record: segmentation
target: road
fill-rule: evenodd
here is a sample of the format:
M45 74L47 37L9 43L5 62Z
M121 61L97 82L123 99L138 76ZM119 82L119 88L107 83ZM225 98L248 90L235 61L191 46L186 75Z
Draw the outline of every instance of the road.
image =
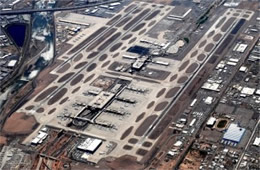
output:
M260 119L259 119L254 129L250 138L249 139L243 152L239 159L239 160L235 168L235 170L237 170L238 169L241 162L249 146L251 142L253 137L254 137L254 135L258 128L259 122L260 124Z
M75 10L85 8L97 6L105 4L117 2L122 1L120 0L110 0L106 1L95 3L88 4L79 6L65 7L53 8L37 9L27 9L11 10L5 11L1 10L0 13L0 15L9 15L26 14L30 14L36 12L51 12L60 11L71 10Z
M214 54L218 48L223 42L230 33L231 31L234 27L238 21L234 23L233 24L226 33L221 39L218 44L217 43L214 49L213 49L207 58L200 66L195 72L189 79L187 83L182 87L178 93L174 96L172 101L171 102L160 115L150 126L144 134L140 140L139 144L143 144L142 143L154 130L165 117L170 110L176 103L180 97L186 90L193 81L204 67L208 62L209 60Z
M41 105L47 101L53 96L59 92L60 90L61 89L84 70L90 65L96 61L98 57L102 55L108 49L114 44L112 43L104 49L105 50L100 51L99 55L98 55L91 60L90 60L88 64L87 64L76 73L67 80L54 91L50 94L43 100L37 105L35 106L33 110L37 111L36 110L41 107ZM86 48L98 39L107 32L124 19L124 17L122 18L111 25L106 31L102 33L86 44L76 52L69 57L61 66L68 62L73 58L80 54L82 50ZM141 22L138 22L133 25L127 30L119 37L117 38L118 40L128 33L129 32ZM141 17L140 21L141 21L150 14L155 10L153 10ZM127 15L131 13L137 8L134 8L125 15L125 16L129 16ZM113 41L116 42L116 41L117 40ZM110 2L112 2L111 0Z

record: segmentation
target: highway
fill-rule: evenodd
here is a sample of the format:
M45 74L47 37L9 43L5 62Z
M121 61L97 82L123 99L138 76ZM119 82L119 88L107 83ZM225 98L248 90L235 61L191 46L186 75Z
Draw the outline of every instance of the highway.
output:
M1 10L0 13L0 15L9 15L26 14L31 14L37 12L51 12L60 11L71 10L75 10L85 8L97 6L105 4L117 2L122 1L120 0L107 0L105 1L94 3L78 6L66 7L51 8L37 9L23 9L11 10L5 11Z

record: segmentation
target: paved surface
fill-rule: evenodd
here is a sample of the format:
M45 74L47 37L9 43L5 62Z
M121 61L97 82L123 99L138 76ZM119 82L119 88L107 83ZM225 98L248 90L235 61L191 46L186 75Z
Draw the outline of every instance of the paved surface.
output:
M118 157L126 154L136 156L139 161L158 139L153 140L146 137L155 129L162 118L166 115L169 108L174 102L172 99L178 96L180 92L184 90L186 86L196 73L197 69L205 64L211 54L237 21L243 16L243 11L236 17L232 15L238 12L229 8L224 15L218 19L206 33L182 60L179 61L168 58L158 58L169 63L169 66L163 66L152 64L147 65L148 73L156 75L148 77L141 74L130 74L126 72L117 72L108 68L116 62L120 65L129 65L132 61L123 58L123 54L129 54L125 51L134 44L137 44L155 24L162 20L174 7L160 5L140 2L133 2L128 6L135 5L131 9L121 11L113 22L97 23L93 24L92 31L84 31L80 34L68 42L73 45L72 49L82 42L100 28L105 27L104 31L101 32L72 53L69 51L60 57L63 63L50 73L59 76L55 81L48 86L49 92L41 92L22 107L19 111L34 115L37 121L41 124L61 128L83 134L100 138L106 141L93 156L89 158L91 161L96 162L103 157L100 153L107 152L106 144L110 141L116 142L119 145L108 155ZM126 116L122 116L104 112L97 117L96 121L115 125L115 128L111 129L106 128L95 125L90 125L84 130L77 131L66 126L70 119L63 118L64 114L77 115L81 108L73 106L76 102L81 103L88 103L93 100L93 96L84 94L91 90L97 90L101 88L109 88L117 78L132 81L127 87L146 90L145 94L140 93L129 90L124 90L118 97L131 98L137 102L133 105L116 100L109 105L110 109L120 110L127 113ZM228 19L234 17L234 21L226 26L224 22L221 24L219 23L224 17ZM31 134L23 143L29 143L36 134ZM166 73L164 79L156 78L157 73ZM45 109L43 113L35 112L41 108ZM129 17L133 18L125 22L125 18ZM131 39L123 38L131 34ZM214 40L215 35L219 35L218 40ZM131 144L131 139L136 141L135 144ZM222 27L227 27L223 32ZM142 126L142 132L138 130Z

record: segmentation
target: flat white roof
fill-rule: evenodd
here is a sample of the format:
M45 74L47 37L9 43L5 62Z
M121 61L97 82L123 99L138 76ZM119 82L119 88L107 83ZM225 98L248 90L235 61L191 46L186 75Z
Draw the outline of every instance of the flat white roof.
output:
M125 55L121 56L124 58L131 59L137 59L137 56Z
M260 89L259 89L257 90L256 90L255 94L260 95Z
M237 63L229 61L228 60L227 65L236 66L237 64Z
M241 92L243 94L250 95L254 95L252 94L256 91L255 90L254 88L244 87L243 88Z
M176 153L172 151L168 151L167 154L171 156L174 156Z
M194 106L197 101L197 99L195 98L190 105L192 108Z
M87 138L84 142L80 144L77 148L83 150L87 151L91 151L92 152L96 150L98 146L102 143L102 140L98 139L91 138Z
M206 84L205 82L201 88L204 89L215 91L219 91L219 88L220 84L216 83L212 83L206 82Z
M183 128L184 126L184 124L176 124L175 126L178 128Z
M216 118L214 117L210 117L207 122L207 125L212 125L216 122Z
M170 64L167 62L156 60L152 61L152 62L157 64L162 65L168 66Z
M239 52L243 53L246 49L248 46L247 44L240 44L236 50L238 52Z
M42 142L43 140L47 138L46 137L49 135L47 133L40 131L39 131L38 135L30 142L33 144L43 143Z
M193 126L196 120L196 118L195 118L190 122L189 126Z
M235 63L239 62L239 59L235 58L230 58L229 61L233 62L237 62Z
M36 137L37 138L35 138L30 142L33 144L38 144L41 139L40 139Z
M16 65L17 61L18 60L11 60L10 62L9 60L8 67L14 67Z
M258 146L260 146L260 137L256 137L253 143L253 145Z
M47 133L45 133L40 131L37 137L38 138L42 139L43 138L47 137Z
M89 157L89 154L87 153L83 153L81 156L82 159L86 159L86 161Z
M174 146L179 147L182 145L182 141L177 141L174 145Z
M133 68L140 69L144 64L145 60L138 58L133 64Z
M247 67L245 66L241 66L239 70L239 71L244 72L246 72L247 71Z
M208 96L205 100L204 102L207 104L212 104L214 98L210 96Z
M216 69L221 69L225 67L225 63L226 62L222 61L217 65Z
M245 132L245 129L240 127L236 124L232 123L233 124L230 124L229 128L228 128L223 137L224 140L228 140L234 142L239 143L241 139Z

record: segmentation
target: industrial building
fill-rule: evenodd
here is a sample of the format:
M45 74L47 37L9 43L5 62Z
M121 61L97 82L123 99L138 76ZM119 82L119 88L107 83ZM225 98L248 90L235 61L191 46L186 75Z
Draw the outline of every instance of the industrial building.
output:
M93 154L101 145L102 144L102 140L98 139L91 138L87 138L85 141L78 146L77 145L77 149L81 150L86 151L89 153Z
M47 138L48 134L45 132L41 131L40 130L38 134L31 142L31 144L34 145L40 144Z
M206 125L209 127L213 127L216 121L216 118L214 117L210 117L208 120Z
M241 140L246 130L245 129L238 126L238 124L232 123L231 123L229 127L226 132L225 132L223 137L222 139L222 143L233 146L236 146Z
M260 145L260 137L256 137L253 143L253 145L259 147Z

